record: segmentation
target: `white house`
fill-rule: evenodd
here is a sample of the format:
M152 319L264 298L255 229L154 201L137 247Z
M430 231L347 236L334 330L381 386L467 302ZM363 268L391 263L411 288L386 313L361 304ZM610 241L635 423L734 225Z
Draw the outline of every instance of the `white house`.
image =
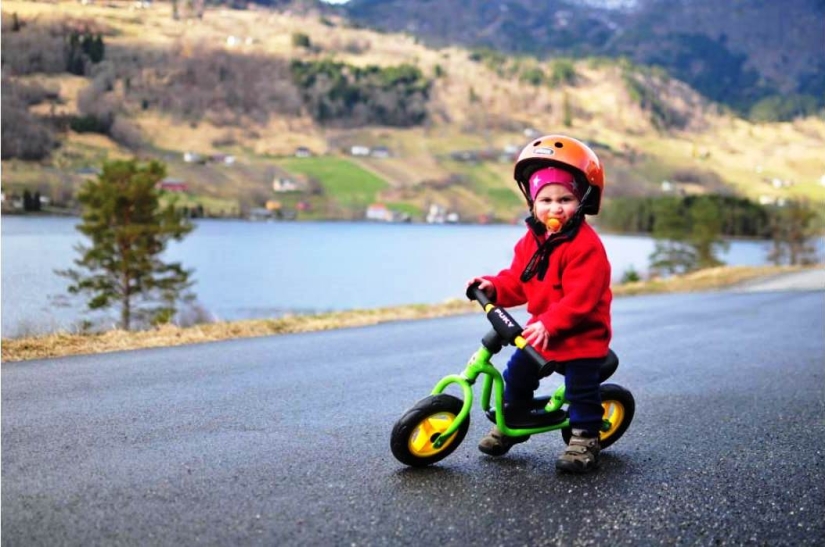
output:
M280 178L276 177L272 183L272 187L274 192L282 193L298 191L299 188L297 183L291 179L287 178Z
M431 204L429 211L426 217L426 222L433 224L443 224L446 220L446 209L438 204Z
M370 153L372 157L381 158L387 158L391 155L390 151L387 147L379 146L372 149Z
M387 208L386 205L379 203L369 205L366 211L365 218L369 220L389 222L393 220L393 212Z

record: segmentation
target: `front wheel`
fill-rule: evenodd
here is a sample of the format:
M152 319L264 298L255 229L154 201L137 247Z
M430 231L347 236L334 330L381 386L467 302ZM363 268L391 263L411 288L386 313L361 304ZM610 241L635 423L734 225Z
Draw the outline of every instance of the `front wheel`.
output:
M441 433L454 423L463 406L463 402L454 396L441 394L425 397L409 410L396 422L391 435L391 450L397 460L409 466L422 467L438 462L453 452L463 440L469 428L469 414L454 434L438 447L433 444Z
M603 449L608 447L618 440L628 428L635 414L635 401L630 391L618 385L612 384L603 384L600 388L600 395L604 412L603 419L610 426L600 432L600 447ZM573 432L569 426L561 430L564 441L568 445Z

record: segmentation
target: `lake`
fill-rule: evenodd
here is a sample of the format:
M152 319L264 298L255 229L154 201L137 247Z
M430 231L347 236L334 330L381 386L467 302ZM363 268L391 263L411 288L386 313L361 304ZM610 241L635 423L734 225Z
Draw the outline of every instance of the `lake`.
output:
M165 260L178 261L193 271L198 305L216 320L277 317L287 314L380 307L417 303L439 303L451 298L463 298L465 280L475 275L495 273L510 263L514 244L524 232L524 227L508 225L445 225L338 222L252 222L237 220L197 220L195 229L183 242L170 245ZM73 246L86 241L75 228L78 218L2 216L2 337L10 337L75 328L83 316L83 300L66 295L67 280L54 274L54 270L73 267L73 260L79 256ZM617 280L631 267L644 274L654 243L648 236L602 235ZM768 246L766 242L734 241L722 259L731 265L764 265Z

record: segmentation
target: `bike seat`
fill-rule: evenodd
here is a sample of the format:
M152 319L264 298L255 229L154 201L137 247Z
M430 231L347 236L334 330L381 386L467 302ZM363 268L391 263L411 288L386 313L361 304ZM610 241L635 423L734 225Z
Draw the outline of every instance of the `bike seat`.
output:
M600 366L599 375L600 373L600 382L606 381L609 377L613 375L617 369L619 364L619 360L617 355L613 351L609 349L608 354ZM565 364L554 361L548 361L541 367L538 377L543 378L549 376L554 372L565 375Z

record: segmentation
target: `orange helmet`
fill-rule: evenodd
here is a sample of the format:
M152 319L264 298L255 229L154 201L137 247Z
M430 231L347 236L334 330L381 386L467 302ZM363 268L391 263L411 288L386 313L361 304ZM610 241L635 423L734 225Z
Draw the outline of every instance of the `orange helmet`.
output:
M579 140L563 135L554 134L540 137L534 140L523 149L519 156L514 169L514 177L531 208L532 202L529 190L529 178L539 168L552 166L561 167L571 171L579 182L586 188L582 209L584 213L594 215L598 214L604 186L604 169L602 163L592 149Z

